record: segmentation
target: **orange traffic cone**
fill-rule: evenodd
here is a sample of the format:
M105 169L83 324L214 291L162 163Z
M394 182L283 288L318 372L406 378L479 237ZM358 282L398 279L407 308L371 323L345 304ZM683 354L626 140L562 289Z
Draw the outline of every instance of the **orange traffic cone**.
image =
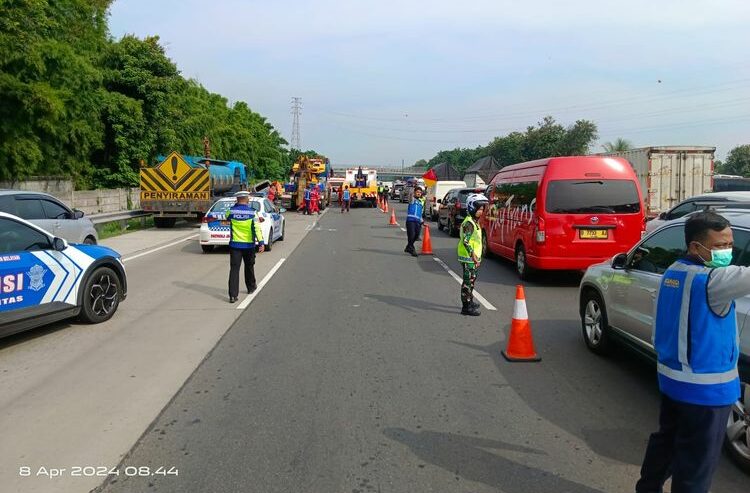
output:
M398 225L397 221L396 223L395 210L392 210L392 213L390 219L389 225L395 226L399 226Z
M510 362L531 362L540 361L541 357L537 355L534 346L532 336L531 326L528 316L523 285L517 285L514 309L510 333L507 344L506 349L502 351L502 355Z
M388 207L388 203L384 198L383 203L383 209L384 213L388 213L389 211Z
M430 228L425 222L424 226L425 230L424 233L424 237L422 241L422 246L421 255L432 255L433 253L431 243Z

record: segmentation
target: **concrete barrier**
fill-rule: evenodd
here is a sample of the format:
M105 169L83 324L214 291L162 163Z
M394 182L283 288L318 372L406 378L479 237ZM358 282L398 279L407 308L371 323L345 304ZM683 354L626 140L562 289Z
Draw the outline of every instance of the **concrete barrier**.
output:
M0 189L4 188L34 192L41 192L50 194L58 198L72 208L80 210L90 215L140 209L140 188L104 189L81 191L74 190L73 181L64 178L52 177L40 177L23 181L5 182L0 182Z

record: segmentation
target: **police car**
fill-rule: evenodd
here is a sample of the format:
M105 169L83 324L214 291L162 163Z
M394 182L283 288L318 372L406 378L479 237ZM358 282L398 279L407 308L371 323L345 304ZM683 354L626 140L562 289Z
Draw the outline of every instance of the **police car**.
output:
M16 216L0 212L0 337L15 333L45 324L76 316L85 323L98 323L110 319L126 296L127 286L125 270L119 254L106 247L94 245L73 245Z
M215 202L203 218L200 230L200 242L203 252L207 253L212 251L215 246L227 246L230 241L230 222L225 219L226 213L236 202L236 197L222 198ZM274 242L284 240L285 220L279 209L264 197L251 196L248 205L257 211L264 240L265 250L270 251Z

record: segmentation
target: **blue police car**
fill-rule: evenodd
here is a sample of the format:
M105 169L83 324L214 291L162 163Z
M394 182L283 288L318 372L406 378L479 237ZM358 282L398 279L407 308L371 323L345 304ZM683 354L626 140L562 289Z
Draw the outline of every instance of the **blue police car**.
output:
M75 316L85 323L98 323L110 319L127 293L127 281L124 267L118 253L106 247L94 245L69 245L65 240L53 236L36 226L15 216L0 212L0 337Z

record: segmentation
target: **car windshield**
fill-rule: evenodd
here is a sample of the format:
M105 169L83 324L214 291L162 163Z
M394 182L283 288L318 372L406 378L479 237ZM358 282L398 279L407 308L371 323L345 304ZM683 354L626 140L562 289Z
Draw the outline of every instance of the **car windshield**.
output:
M228 210L235 205L236 201L219 201L214 204L210 210L210 213L215 214L220 214L224 213ZM257 201L250 201L248 205L252 208L256 210L261 210L260 203Z
M546 199L546 211L550 213L635 213L640 212L640 202L635 182L630 180L558 180L549 182Z

